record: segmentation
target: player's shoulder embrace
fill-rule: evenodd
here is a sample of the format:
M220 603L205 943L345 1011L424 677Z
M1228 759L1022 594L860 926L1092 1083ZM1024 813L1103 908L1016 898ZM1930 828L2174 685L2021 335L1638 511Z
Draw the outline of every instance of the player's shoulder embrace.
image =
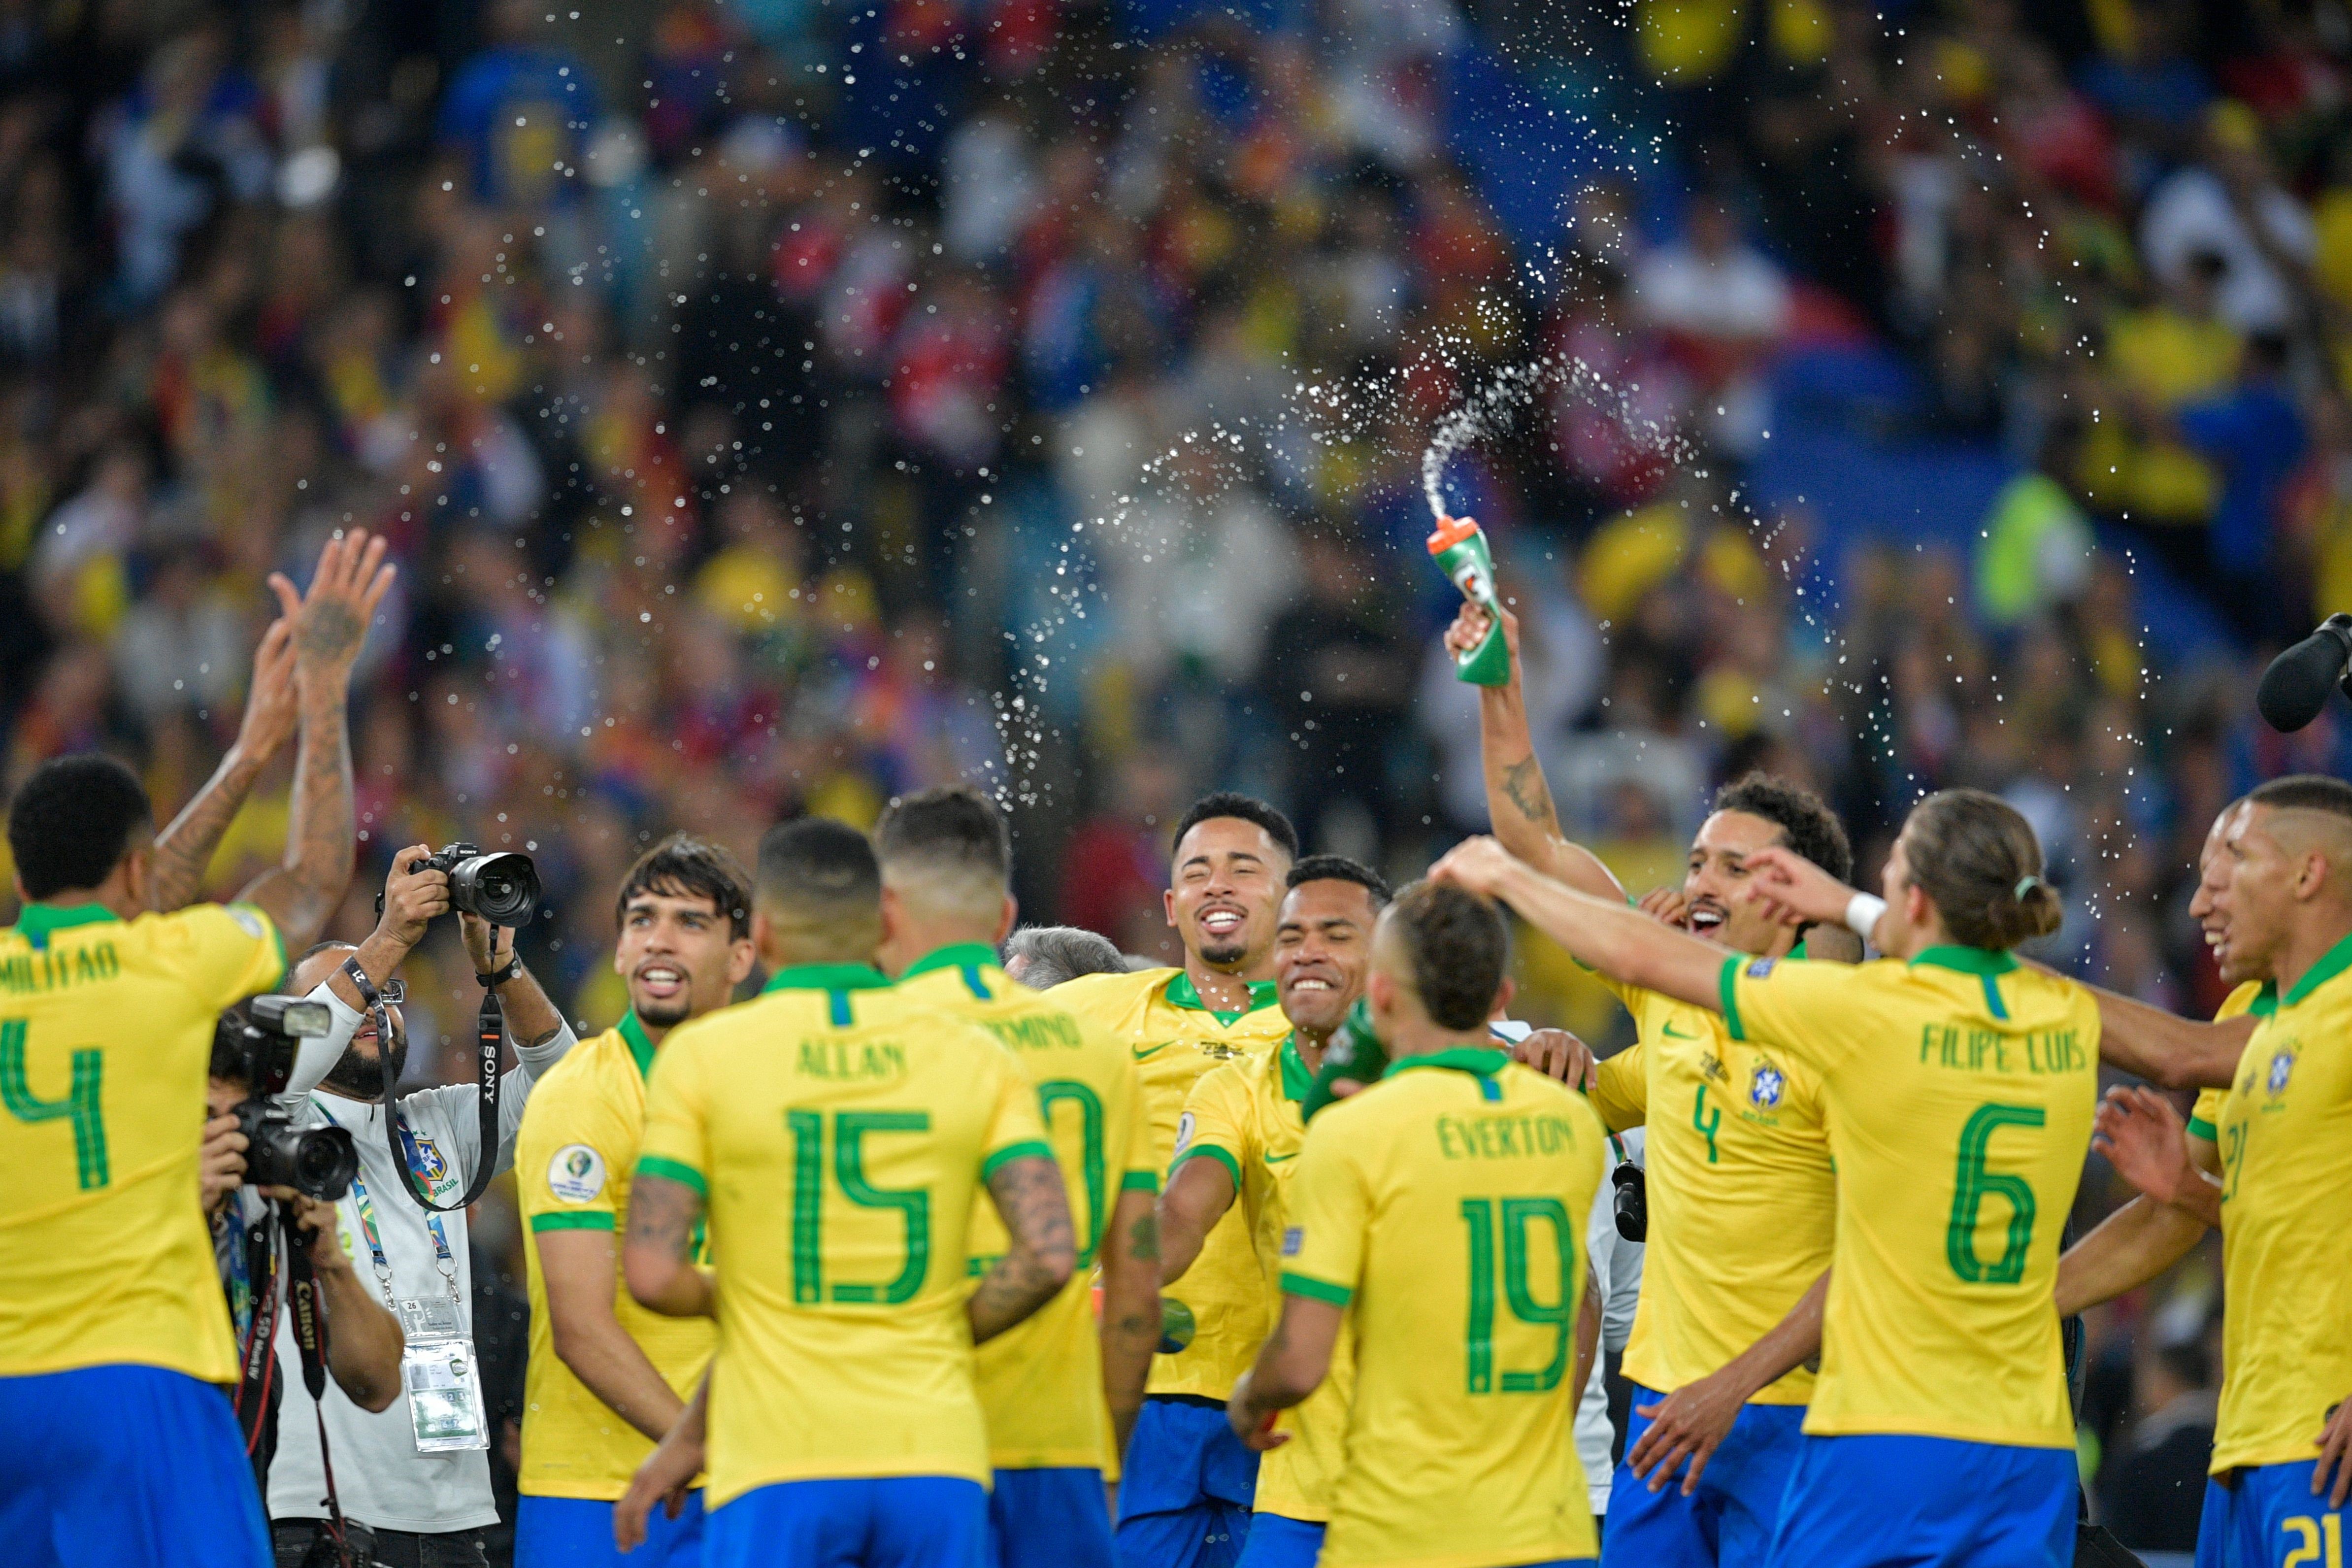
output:
M1181 971L1171 966L1120 973L1102 973L1076 977L1035 994L1073 1012L1083 1010L1098 1017L1125 1005L1139 1001Z

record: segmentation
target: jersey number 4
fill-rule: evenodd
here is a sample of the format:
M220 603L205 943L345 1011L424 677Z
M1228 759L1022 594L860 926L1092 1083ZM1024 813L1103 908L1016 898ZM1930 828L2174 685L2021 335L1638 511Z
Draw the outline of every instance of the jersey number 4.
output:
M1578 1305L1573 1289L1577 1244L1563 1203L1554 1197L1509 1197L1497 1199L1463 1198L1459 1208L1468 1230L1467 1393L1482 1395L1497 1392L1495 1338L1496 1312L1497 1243L1499 1231L1502 1294L1512 1316L1525 1324L1552 1330L1553 1342L1549 1362L1539 1371L1505 1370L1498 1384L1503 1394L1546 1393L1559 1386L1569 1363L1571 1331ZM1557 1270L1553 1301L1538 1301L1530 1277L1529 1227L1538 1222L1550 1228Z
M2016 1284L2023 1276L2037 1214L2035 1195L2027 1179L2020 1174L1994 1174L1986 1168L1988 1146L1994 1132L2004 1127L2042 1128L2046 1117L2042 1108L1987 1103L1973 1112L1965 1123L1959 1142L1955 1194L1948 1230L1948 1260L1958 1278L1970 1284ZM2004 1249L1997 1260L1987 1265L1975 1247L1979 1209L1988 1196L2000 1198L2011 1210Z
M24 1020L0 1020L0 1103L16 1120L34 1124L60 1120L70 1121L75 1149L79 1189L86 1191L106 1186L110 1177L101 1107L102 1052L96 1048L78 1049L71 1054L69 1088L64 1099L45 1099L36 1094L28 1084L26 1063L27 1023Z
M824 1280L823 1226L827 1118L818 1111L795 1110L785 1112L794 1152L794 1178L792 1207L793 1291L794 1303L903 1303L919 1293L929 1269L930 1208L928 1190L878 1188L866 1180L865 1138L873 1133L919 1133L929 1131L931 1118L924 1111L842 1110L831 1116L832 1175L845 1201L861 1208L898 1212L903 1218L904 1237L900 1268L895 1277L884 1284Z

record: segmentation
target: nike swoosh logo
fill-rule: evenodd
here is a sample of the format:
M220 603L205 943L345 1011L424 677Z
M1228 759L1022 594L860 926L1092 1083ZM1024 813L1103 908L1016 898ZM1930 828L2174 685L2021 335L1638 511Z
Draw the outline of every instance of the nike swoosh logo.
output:
M1177 1042L1164 1042L1159 1045L1144 1049L1131 1049L1133 1059L1139 1062L1148 1059L1171 1047Z
M1276 1155L1269 1153L1263 1156L1264 1162L1269 1165L1285 1162L1297 1158L1297 1152L1287 1154Z
M1661 1033L1668 1037L1686 1039L1695 1039L1699 1037L1696 1033L1678 1030L1671 1021L1662 1026Z

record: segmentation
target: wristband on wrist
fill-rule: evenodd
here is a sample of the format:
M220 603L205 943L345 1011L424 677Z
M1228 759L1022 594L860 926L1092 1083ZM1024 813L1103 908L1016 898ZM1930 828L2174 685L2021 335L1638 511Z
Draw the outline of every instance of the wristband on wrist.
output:
M518 952L510 954L509 961L504 967L490 973L476 973L477 982L486 990L519 978L523 973L523 966Z
M1856 892L1848 902L1843 923L1866 943L1870 942L1876 926L1887 909L1885 900L1866 892Z

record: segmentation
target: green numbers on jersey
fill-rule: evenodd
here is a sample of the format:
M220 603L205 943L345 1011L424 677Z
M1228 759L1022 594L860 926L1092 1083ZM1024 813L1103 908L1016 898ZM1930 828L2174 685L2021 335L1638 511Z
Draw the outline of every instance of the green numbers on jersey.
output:
M821 1302L899 1304L918 1294L929 1268L929 1195L927 1190L879 1188L866 1179L864 1142L869 1134L918 1133L930 1130L928 1111L842 1110L831 1116L832 1173L845 1200L862 1208L898 1211L903 1219L904 1241L899 1269L887 1283L836 1281L824 1284L822 1236L827 1119L819 1111L788 1110L785 1119L794 1144L794 1176L792 1215L793 1300L801 1305Z
M27 1023L23 1020L0 1021L0 1104L16 1120L32 1124L64 1119L70 1120L79 1189L87 1191L108 1185L110 1175L101 1107L102 1052L96 1048L78 1049L71 1054L69 1088L65 1099L43 1099L33 1091L27 1082L26 1047Z
M1465 1334L1468 1393L1478 1395L1496 1393L1496 1350L1497 1236L1499 1231L1501 1292L1512 1317L1523 1323L1553 1331L1553 1343L1549 1362L1539 1370L1504 1370L1498 1386L1503 1394L1547 1393L1558 1387L1569 1364L1572 1329L1578 1304L1574 1295L1575 1240L1563 1203L1554 1197L1510 1197L1496 1199L1463 1198L1459 1208L1468 1230L1468 1307ZM1558 1271L1551 1302L1538 1300L1530 1278L1529 1226L1539 1221L1551 1229Z
M1083 1180L1087 1206L1084 1220L1076 1224L1076 1234L1083 1243L1076 1265L1081 1271L1093 1268L1103 1231L1108 1223L1108 1169L1105 1147L1105 1112L1100 1098L1086 1084L1072 1080L1050 1080L1039 1085L1040 1109L1051 1135L1059 1131L1055 1112L1063 1106L1076 1107L1080 1120Z
M1707 1161L1710 1164L1717 1163L1717 1132L1721 1124L1722 1113L1719 1106L1710 1115L1706 1107L1706 1085L1703 1082L1698 1085L1694 1104L1692 1126L1706 1139Z
M1994 1174L1986 1169L1989 1144L1994 1133L2004 1127L2042 1128L2046 1117L2042 1108L1987 1103L1972 1113L1965 1124L1959 1140L1955 1193L1947 1237L1948 1259L1957 1277L1971 1284L2013 1285L2023 1277L2037 1212L2035 1197L2028 1180L2020 1174ZM1997 1260L1988 1266L1977 1254L1975 1237L1980 1206L1988 1196L2000 1198L2011 1210L2004 1249Z
M2227 1176L2221 1197L2224 1203L2235 1199L2247 1136L2247 1127L2242 1121L2224 1128L2223 1161Z

